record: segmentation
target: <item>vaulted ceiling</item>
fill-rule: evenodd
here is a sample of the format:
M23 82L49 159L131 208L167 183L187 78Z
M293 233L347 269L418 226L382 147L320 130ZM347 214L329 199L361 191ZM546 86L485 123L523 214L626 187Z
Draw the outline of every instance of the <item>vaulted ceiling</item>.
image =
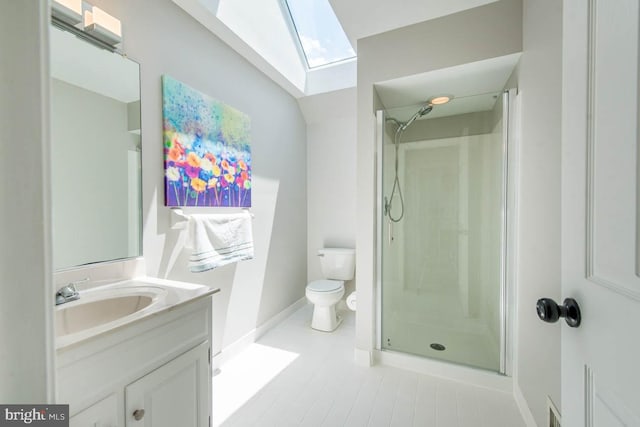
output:
M308 69L300 55L300 49L291 32L292 26L282 0L172 0L225 42L297 98L356 86L356 61L352 60L316 69ZM498 0L400 0L393 2L386 0L328 0L356 52L359 39L491 3Z
M355 48L358 39L381 33L428 20L447 15L493 2L498 0L401 0L397 1L379 0L329 0L337 16L352 44Z

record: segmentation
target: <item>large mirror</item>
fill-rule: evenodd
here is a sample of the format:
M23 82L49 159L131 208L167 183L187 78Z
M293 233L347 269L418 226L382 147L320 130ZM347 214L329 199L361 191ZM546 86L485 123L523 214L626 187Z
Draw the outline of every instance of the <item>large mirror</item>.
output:
M141 256L141 157L139 65L121 55L102 49L67 32L51 26L51 98L53 263L55 271L87 264Z

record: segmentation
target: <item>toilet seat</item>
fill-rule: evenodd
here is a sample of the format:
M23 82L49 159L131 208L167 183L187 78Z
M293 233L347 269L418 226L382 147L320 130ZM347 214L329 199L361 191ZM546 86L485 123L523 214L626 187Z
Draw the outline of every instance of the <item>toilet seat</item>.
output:
M315 292L333 292L341 290L344 284L344 281L335 280L331 280L326 279L322 280L318 280L311 282L307 285L307 290Z

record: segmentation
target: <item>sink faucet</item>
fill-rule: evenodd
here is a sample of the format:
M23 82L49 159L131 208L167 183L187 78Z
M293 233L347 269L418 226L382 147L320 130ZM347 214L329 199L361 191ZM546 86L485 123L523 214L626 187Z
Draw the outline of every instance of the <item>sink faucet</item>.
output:
M80 295L76 288L76 285L89 281L89 277L78 281L71 282L57 290L55 297L55 301L56 305L64 304L65 303L79 299Z

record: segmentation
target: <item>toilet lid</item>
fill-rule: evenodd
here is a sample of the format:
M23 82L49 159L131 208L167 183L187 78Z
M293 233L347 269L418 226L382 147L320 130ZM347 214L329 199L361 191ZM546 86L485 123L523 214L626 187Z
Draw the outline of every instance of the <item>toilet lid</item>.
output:
M336 280L318 280L312 282L307 285L307 289L316 292L330 292L338 290L343 286L343 282Z

